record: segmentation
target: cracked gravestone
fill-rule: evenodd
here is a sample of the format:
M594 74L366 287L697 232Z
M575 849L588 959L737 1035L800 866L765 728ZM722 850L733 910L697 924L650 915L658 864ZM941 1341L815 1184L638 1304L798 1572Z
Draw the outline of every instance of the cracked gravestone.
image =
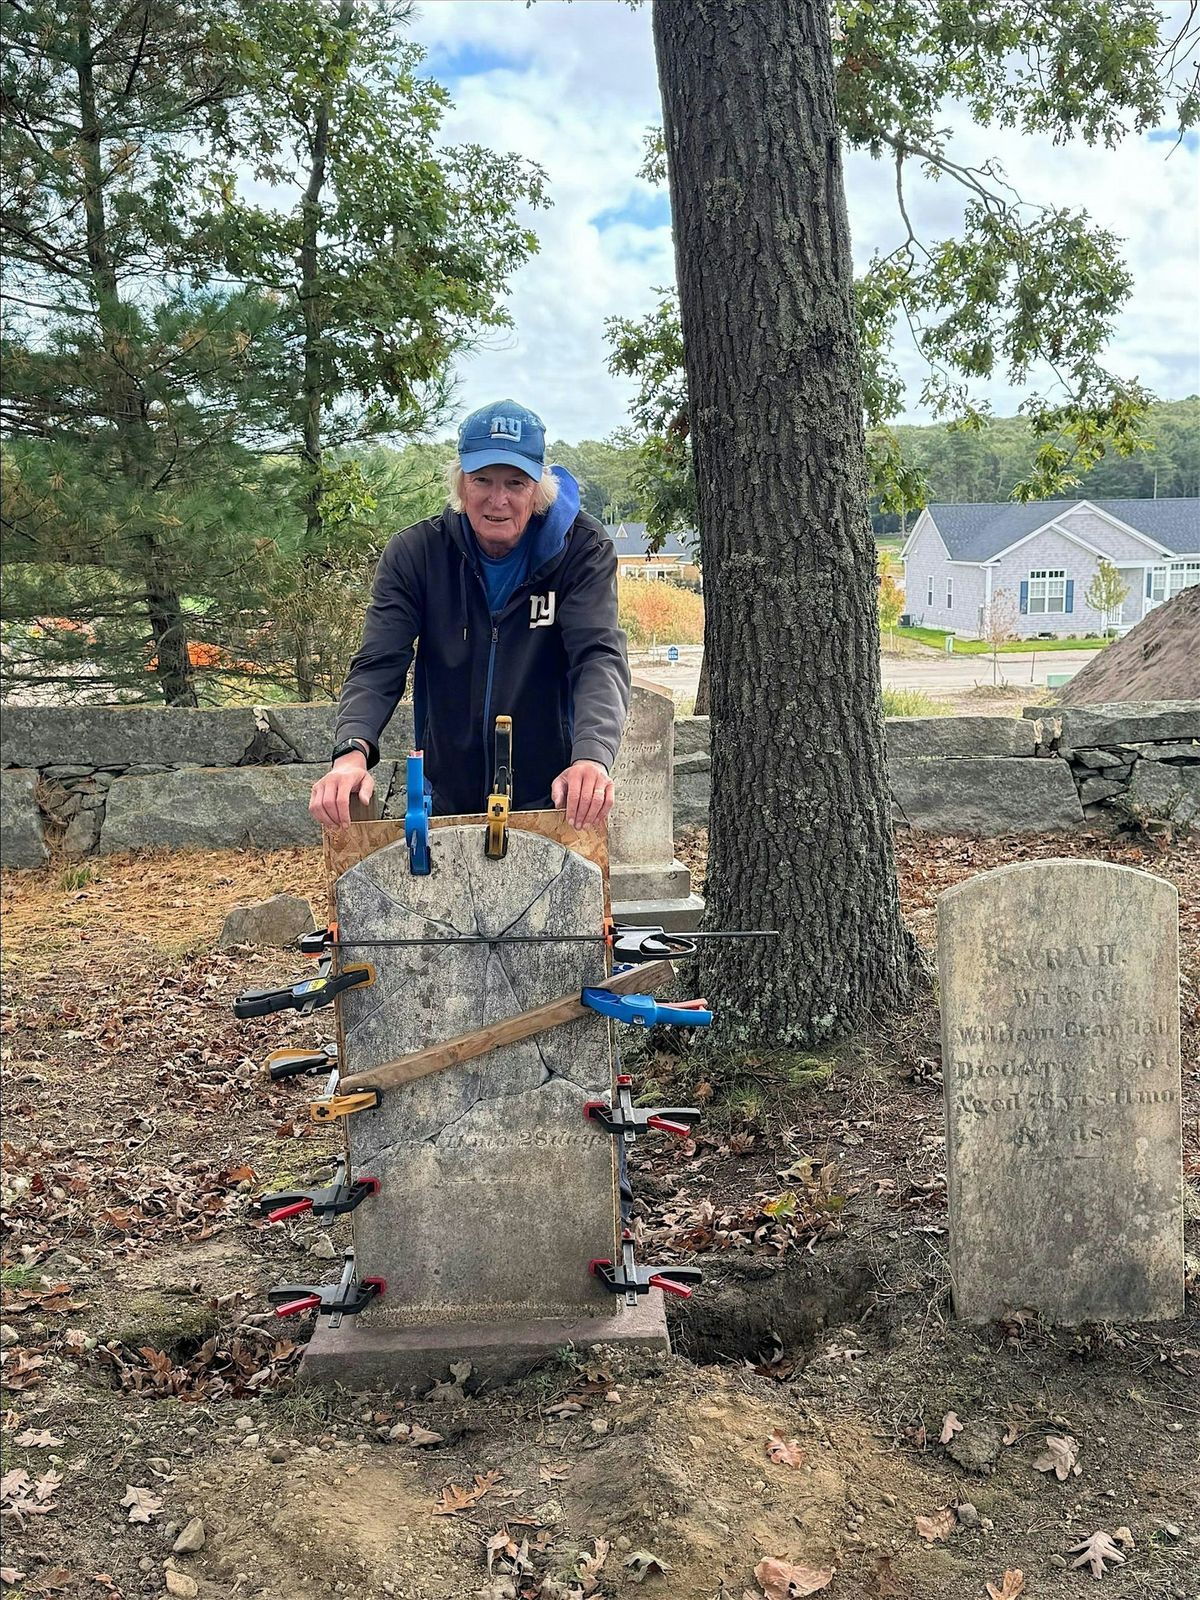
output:
M956 1315L977 1323L1028 1307L1055 1323L1165 1319L1183 1313L1181 1095L1177 892L1172 884L1142 871L1097 861L1051 860L1011 865L956 885L938 899L938 944L946 1115L951 1274Z
M551 1318L612 1317L613 1300L587 1271L591 1257L614 1257L616 1218L613 1141L583 1117L584 1101L612 1097L611 1023L597 1014L388 1091L378 1108L347 1119L353 1173L380 1179L381 1193L352 1213L357 1274L386 1278L387 1293L356 1321L365 1328L493 1324ZM546 837L510 829L508 855L499 862L484 857L482 824L446 826L431 834L432 874L412 877L403 841L378 850L342 874L335 886L342 966L369 960L378 974L370 987L348 991L341 999L342 1072L345 1078L556 999L606 976L602 943L355 947L355 939L576 932L602 927L603 875L597 866Z

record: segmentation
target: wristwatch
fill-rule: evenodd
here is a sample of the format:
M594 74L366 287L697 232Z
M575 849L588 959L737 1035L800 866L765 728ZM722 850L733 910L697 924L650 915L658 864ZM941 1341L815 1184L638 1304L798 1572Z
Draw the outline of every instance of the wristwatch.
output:
M357 738L348 738L337 743L334 747L331 754L331 763L335 763L340 757L356 751L362 754L369 765L371 761L371 746L365 739Z

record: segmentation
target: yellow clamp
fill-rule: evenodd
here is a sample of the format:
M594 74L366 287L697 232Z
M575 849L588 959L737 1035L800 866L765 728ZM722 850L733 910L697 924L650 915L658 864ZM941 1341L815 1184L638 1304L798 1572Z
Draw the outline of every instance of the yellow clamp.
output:
M507 829L513 788L512 773L512 717L499 714L495 722L494 788L487 801L486 818L485 856L489 859L502 859L506 854L508 846Z
M378 1090L371 1089L342 1095L334 1094L323 1099L311 1102L309 1107L310 1117L314 1122L325 1123L362 1111L378 1107L381 1097Z

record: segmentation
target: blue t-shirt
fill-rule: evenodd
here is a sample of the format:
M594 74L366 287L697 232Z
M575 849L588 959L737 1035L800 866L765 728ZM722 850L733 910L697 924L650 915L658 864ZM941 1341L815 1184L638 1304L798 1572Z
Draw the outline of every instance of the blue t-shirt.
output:
M486 554L476 539L480 570L486 590L490 612L494 615L502 610L514 591L527 577L534 540L529 536L535 531L533 519L513 550L501 557L494 558Z

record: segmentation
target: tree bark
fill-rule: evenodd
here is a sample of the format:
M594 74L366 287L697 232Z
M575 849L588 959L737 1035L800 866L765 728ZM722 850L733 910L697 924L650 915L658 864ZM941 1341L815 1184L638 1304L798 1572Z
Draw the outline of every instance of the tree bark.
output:
M710 716L711 696L709 657L706 650L702 654L693 714L697 716Z
M898 908L882 721L875 551L869 523L860 368L852 321L852 269L837 125L827 0L655 0L654 33L661 87L705 575L705 654L711 662L712 797L706 927L777 927L782 939L704 945L701 989L715 1004L714 1044L785 1049L810 1046L845 1034L866 1015L899 1002L908 990L911 949Z

